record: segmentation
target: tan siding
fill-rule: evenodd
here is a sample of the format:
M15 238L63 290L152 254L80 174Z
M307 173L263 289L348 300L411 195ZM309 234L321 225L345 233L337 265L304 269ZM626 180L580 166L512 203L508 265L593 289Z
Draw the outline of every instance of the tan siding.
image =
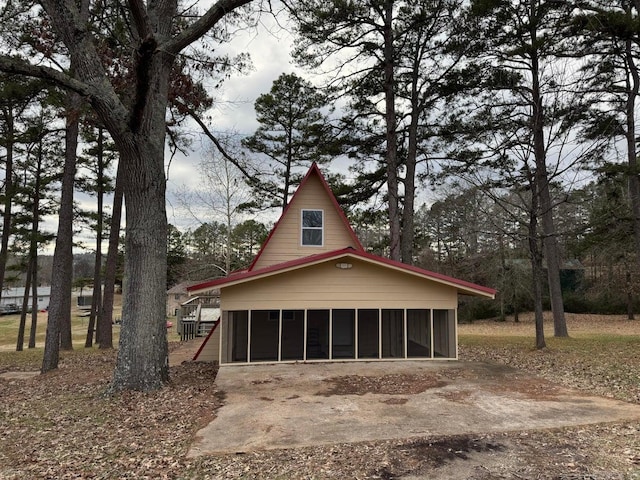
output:
M269 242L264 249L253 269L257 269L311 255L339 249L350 246L355 247L349 231L317 176L312 175L304 185L297 193L284 216L279 223ZM324 245L321 247L301 246L301 213L302 209L319 209L324 211Z
M348 259L354 268L343 270L335 267L338 260L234 286L223 288L221 301L223 310L334 308L422 308L453 309L457 308L457 289L451 287L358 260Z
M218 326L211 336L206 344L203 348L198 357L198 361L206 362L210 362L219 361L220 335L221 328Z

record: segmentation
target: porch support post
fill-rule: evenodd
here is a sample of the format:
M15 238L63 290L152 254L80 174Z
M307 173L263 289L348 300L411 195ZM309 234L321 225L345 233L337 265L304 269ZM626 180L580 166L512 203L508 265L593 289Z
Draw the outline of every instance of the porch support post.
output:
M329 360L333 359L333 350L332 352L333 346L333 309L329 309Z
M358 309L356 307L355 311L354 320L355 324L354 333L354 358L356 359L360 358L358 353L359 349L359 339L358 335L359 323Z
M455 331L455 359L458 360L458 325L457 308L455 308L454 310L453 308L454 316L454 322L453 326Z
M430 330L431 328L430 340L431 346L430 344L430 349L431 359L435 358L434 355L434 344L435 346L434 337L434 311L435 310L431 309L429 310L430 314Z
M251 363L251 326L252 314L252 310L248 310L247 327L247 363Z
M303 325L303 360L307 362L307 345L308 341L307 337L308 333L308 326L307 322L308 320L307 309L305 309L304 312L303 316L304 320Z
M279 310L279 323L278 344L278 353L277 357L279 363L281 360L282 338L282 333L283 321L282 323L283 317L282 310Z
M382 338L383 334L382 327L382 310L380 307L378 310L378 339L379 347L378 358L382 360L382 351L383 343Z

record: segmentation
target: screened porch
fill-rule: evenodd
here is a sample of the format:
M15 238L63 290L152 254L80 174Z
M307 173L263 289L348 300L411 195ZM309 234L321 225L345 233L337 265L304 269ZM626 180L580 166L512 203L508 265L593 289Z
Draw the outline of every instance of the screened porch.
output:
M357 360L408 359L457 359L456 309L327 309L273 310L236 310L223 312L221 336L221 363L231 363Z

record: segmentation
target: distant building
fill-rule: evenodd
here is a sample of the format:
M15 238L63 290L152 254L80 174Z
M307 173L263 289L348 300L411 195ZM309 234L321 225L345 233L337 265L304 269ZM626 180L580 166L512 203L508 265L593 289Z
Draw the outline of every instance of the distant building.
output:
M7 288L2 290L2 297L0 300L0 306L5 307L12 305L16 305L21 308L25 291L24 287L19 287L15 288ZM51 292L51 286L41 286L37 288L38 296L37 305L38 310L48 309ZM31 293L30 289L29 302L29 309L32 306Z
M167 290L166 301L166 307L167 315L172 316L176 316L183 303L184 303L194 297L187 292L187 288L196 284L201 283L201 281L185 281L174 286ZM213 289L213 291L208 293L214 296L219 296L219 289Z

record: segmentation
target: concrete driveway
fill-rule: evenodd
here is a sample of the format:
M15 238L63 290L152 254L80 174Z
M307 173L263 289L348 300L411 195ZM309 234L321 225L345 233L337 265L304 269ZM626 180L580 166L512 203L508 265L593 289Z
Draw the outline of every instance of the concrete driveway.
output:
M364 441L547 428L625 420L640 419L640 406L600 397L589 396L577 391L566 389L507 367L493 364L462 362L363 362L230 366L221 367L216 381L220 390L226 394L225 404L217 413L217 418L199 432L188 456Z

